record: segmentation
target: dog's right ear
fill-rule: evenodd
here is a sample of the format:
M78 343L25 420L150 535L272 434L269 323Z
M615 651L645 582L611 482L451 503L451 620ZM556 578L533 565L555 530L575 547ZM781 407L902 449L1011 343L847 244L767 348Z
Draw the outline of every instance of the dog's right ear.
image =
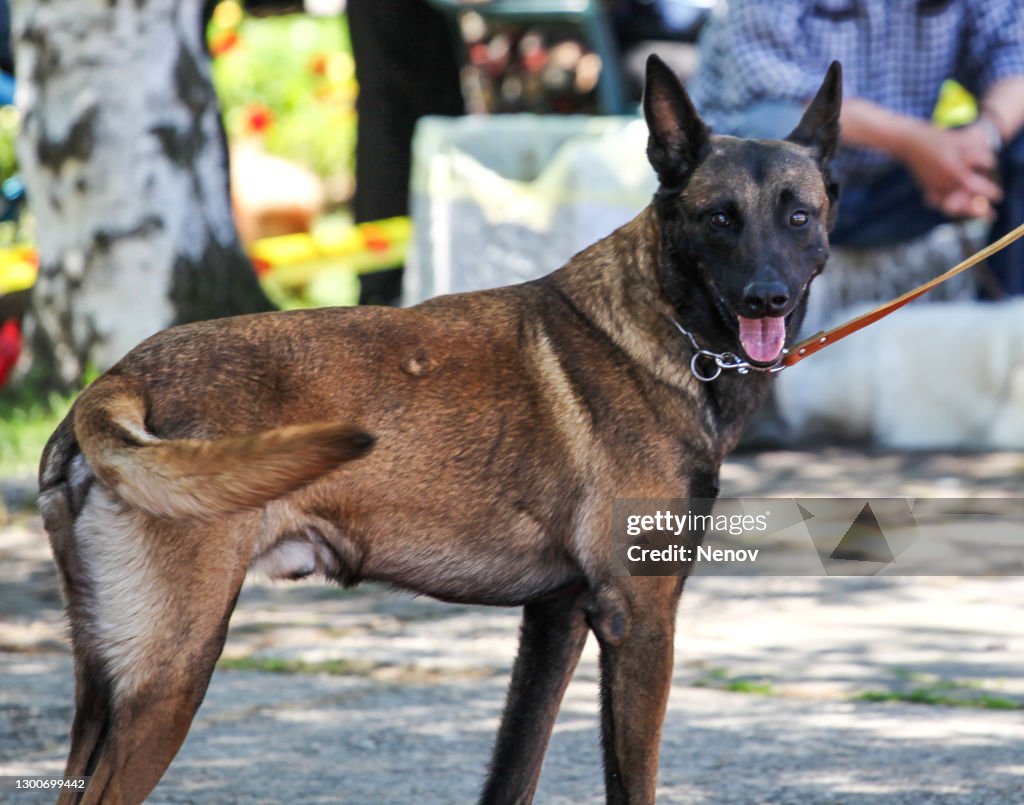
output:
M680 187L696 164L709 139L710 131L700 118L689 96L676 76L657 55L651 54L647 60L643 107L649 131L648 158L663 187Z
M839 144L840 136L840 116L842 104L842 70L839 61L832 61L823 82L796 128L788 135L787 140L811 147L822 164L827 164L833 157Z

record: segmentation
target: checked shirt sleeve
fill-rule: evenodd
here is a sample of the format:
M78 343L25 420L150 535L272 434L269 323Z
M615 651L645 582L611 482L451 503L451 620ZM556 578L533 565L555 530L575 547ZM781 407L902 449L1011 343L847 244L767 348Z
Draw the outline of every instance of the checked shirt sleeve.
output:
M997 82L1009 76L1024 75L1024 4L1019 0L976 0L971 3L972 11L968 19L966 50L964 61L965 73L961 79L970 90L982 96Z
M741 104L760 99L787 100L803 102L813 97L821 78L819 66L810 62L801 23L807 11L807 3L799 0L785 0L769 3L762 0L731 0L729 5L730 23L724 35L729 38L729 48L736 61L733 78L737 83L736 90L740 97L733 99Z

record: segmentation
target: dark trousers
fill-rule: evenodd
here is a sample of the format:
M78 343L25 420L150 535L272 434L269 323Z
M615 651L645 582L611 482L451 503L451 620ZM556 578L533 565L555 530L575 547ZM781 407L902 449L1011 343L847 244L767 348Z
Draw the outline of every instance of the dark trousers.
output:
M936 226L951 220L927 204L908 169L898 167L869 183L848 182L843 185L836 226L830 237L830 243L842 246L869 248L889 246L921 236ZM1003 150L1000 156L999 178L1005 197L996 209L996 218L991 228L990 240L995 240L1024 222L1024 132L1020 132ZM1007 294L1024 294L1024 238L990 258L988 264L993 277Z
M359 88L356 151L356 190L351 204L356 223L409 214L409 176L412 164L412 134L418 120L425 115L461 115L464 111L452 26L446 17L420 0L349 0L346 9ZM396 302L402 290L402 269L362 275L359 304L387 304Z
M357 223L408 214L412 134L418 120L425 115L461 115L464 111L453 32L446 17L420 0L348 0L347 13L359 87L356 156L356 187L353 210Z

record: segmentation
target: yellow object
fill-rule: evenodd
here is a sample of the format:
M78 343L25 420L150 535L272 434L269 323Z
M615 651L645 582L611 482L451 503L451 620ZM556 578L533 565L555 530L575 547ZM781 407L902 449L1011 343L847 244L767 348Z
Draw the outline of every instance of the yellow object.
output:
M250 254L253 259L267 263L274 268L330 258L337 261L352 261L356 273L390 268L402 263L411 234L411 221L406 217L397 217L348 227L324 227L312 233L293 234L262 239L252 245Z
M313 233L295 234L263 239L255 242L250 249L250 256L261 270L261 279L267 292L277 304L288 308L310 304L356 304L358 300L358 275L394 268L403 264L411 235L411 223L409 217L397 217L353 226L329 222L315 228Z
M976 100L962 85L952 80L948 80L943 83L933 116L934 123L946 128L953 128L966 125L974 121L978 115L978 109Z
M35 249L29 246L22 245L0 248L0 295L28 289L34 285L37 274L37 257Z
M234 0L225 0L224 2L218 3L213 12L213 21L218 27L225 28L235 27L241 23L243 16L243 10L240 4Z

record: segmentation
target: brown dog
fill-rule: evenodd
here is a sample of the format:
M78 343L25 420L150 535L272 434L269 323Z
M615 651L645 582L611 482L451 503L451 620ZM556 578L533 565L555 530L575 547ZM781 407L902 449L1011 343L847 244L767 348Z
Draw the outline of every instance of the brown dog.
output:
M649 62L644 107L650 131L649 156L662 184L650 208L547 278L519 286L436 299L411 309L328 309L242 317L173 328L146 341L83 393L44 451L40 502L67 598L76 665L76 711L66 775L92 775L84 803L140 802L152 790L182 743L213 672L242 580L252 567L286 579L317 573L345 585L376 579L449 601L524 607L521 647L482 802L523 803L531 801L559 704L590 630L600 641L603 743L608 802L648 803L654 800L660 733L672 674L674 620L683 578L614 576L610 510L613 498L714 498L719 467L769 386L767 372L727 373L707 384L690 372L694 346L675 326L681 323L703 349L742 354L755 369L773 365L802 313L808 283L824 267L835 196L826 168L837 143L841 83L836 64L789 141L750 141L710 135L674 75L656 58Z

